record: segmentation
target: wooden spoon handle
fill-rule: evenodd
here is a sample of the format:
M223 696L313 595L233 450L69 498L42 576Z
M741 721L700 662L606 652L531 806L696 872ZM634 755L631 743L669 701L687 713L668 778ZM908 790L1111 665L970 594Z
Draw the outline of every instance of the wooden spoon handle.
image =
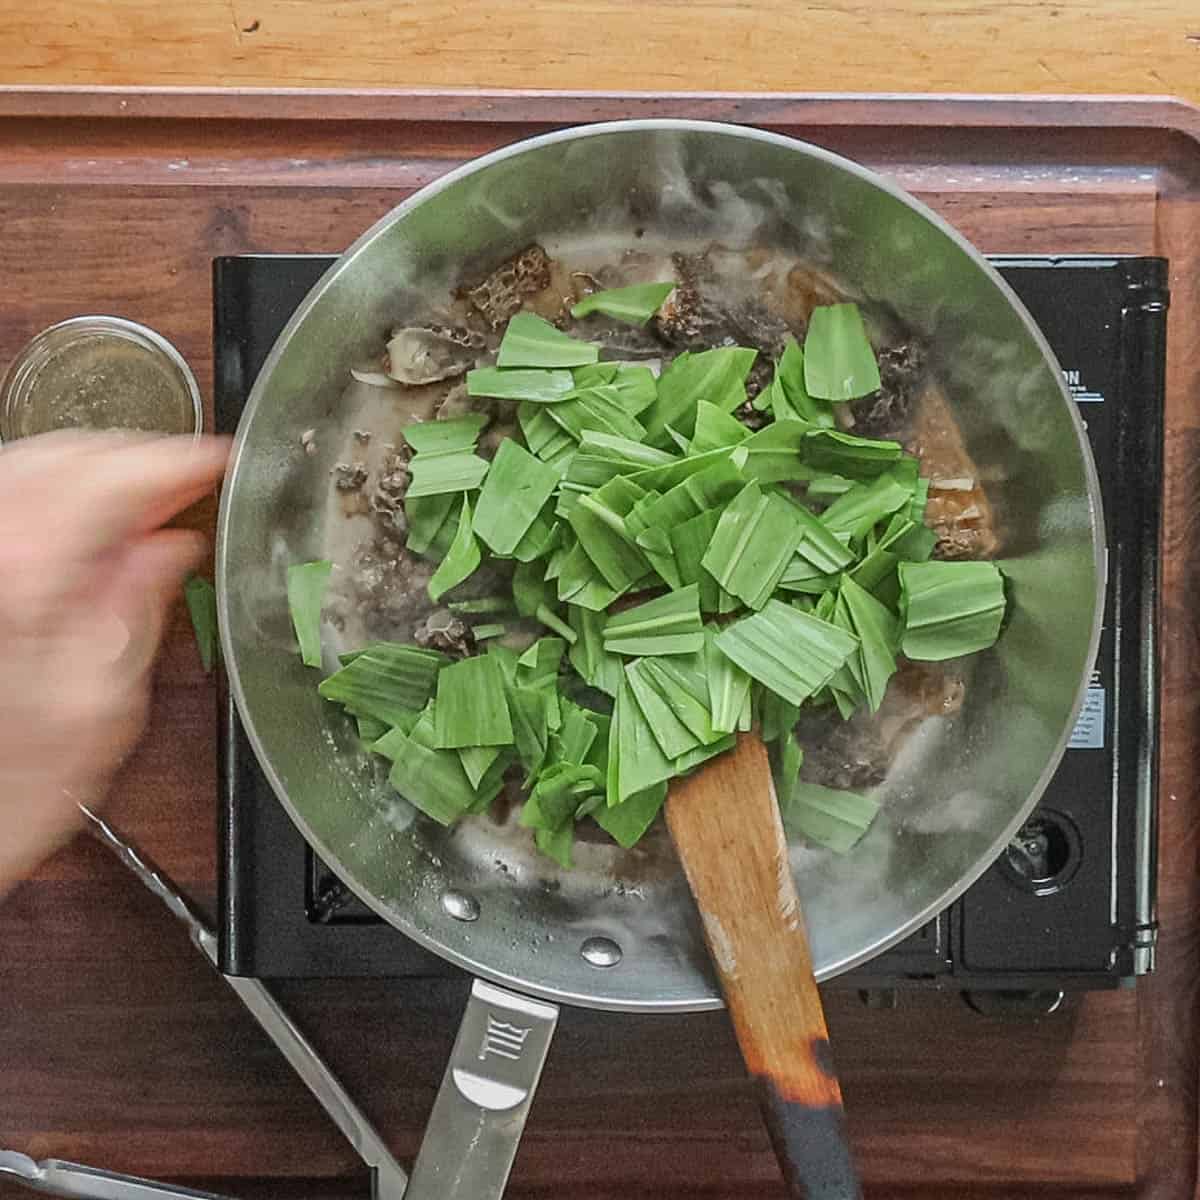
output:
M774 1080L760 1080L760 1104L776 1156L791 1194L809 1200L861 1200L862 1194L844 1126L842 1105L838 1103L815 1107L785 1099L776 1089Z
M844 1128L843 1109L807 937L792 874L765 747L756 735L741 734L734 751L715 759L692 776L673 782L666 809L666 820L701 915L705 937L721 983L744 1060L760 1089L760 1099L772 1142L792 1195L807 1200L859 1200L861 1193Z

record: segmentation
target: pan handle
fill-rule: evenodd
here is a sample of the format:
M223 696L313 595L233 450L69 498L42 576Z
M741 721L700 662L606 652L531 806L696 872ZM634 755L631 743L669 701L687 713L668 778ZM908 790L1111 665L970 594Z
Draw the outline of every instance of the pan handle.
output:
M473 984L451 1056L430 1117L405 1195L405 1200L498 1200L503 1194L557 1022L559 1008L477 980Z

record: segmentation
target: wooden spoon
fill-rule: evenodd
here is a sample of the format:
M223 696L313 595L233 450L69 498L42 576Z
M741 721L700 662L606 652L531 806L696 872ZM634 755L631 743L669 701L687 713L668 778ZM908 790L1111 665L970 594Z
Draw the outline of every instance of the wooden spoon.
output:
M791 1194L806 1200L858 1200L862 1195L846 1138L841 1095L834 1068L808 941L792 874L766 749L758 735L741 733L733 751L714 759L693 775L671 783L665 818L701 915L706 941L720 980L744 1061L759 1087L760 1100L772 1142Z

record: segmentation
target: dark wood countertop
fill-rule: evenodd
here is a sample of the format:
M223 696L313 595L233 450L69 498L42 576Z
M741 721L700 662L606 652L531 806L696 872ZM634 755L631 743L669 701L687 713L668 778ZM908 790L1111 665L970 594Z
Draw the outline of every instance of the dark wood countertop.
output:
M1009 1022L974 1014L956 996L905 994L895 1012L868 1010L854 993L827 988L828 1013L855 1144L871 1200L1131 1196L1183 1200L1196 1189L1198 892L1195 763L1200 729L1196 462L1200 462L1200 275L1199 116L1187 108L1023 102L952 102L711 100L704 113L755 121L810 137L894 173L989 251L1168 253L1173 263L1164 544L1161 973L1132 990L1081 996L1042 1021ZM421 181L462 157L551 123L620 111L623 101L450 98L439 121L436 100L329 99L327 111L288 116L287 98L148 99L26 96L0 92L0 260L6 281L0 362L51 321L83 311L115 311L152 324L178 344L210 390L209 264L214 255L248 250L335 251ZM100 846L81 838L0 905L0 1145L150 1177L201 1180L238 1197L365 1196L365 1176L350 1149L178 926ZM672 1200L781 1197L775 1165L724 1016L648 1017L565 1011L514 1171L511 1197ZM277 992L404 1160L414 1155L454 1034L465 988L457 980L291 982ZM215 685L200 670L182 610L168 637L149 736L117 786L110 813L210 909L215 889ZM1031 189L1017 171L1031 128L1054 127L1040 144L1041 184ZM943 164L985 162L986 182L957 183ZM0 1197L25 1195L0 1183Z

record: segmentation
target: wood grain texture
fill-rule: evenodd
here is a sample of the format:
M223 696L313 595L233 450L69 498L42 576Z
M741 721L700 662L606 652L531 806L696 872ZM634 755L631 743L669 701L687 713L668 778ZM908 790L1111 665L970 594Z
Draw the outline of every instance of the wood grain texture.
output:
M667 825L701 917L706 940L749 1073L774 1078L786 1099L812 1106L842 1105L836 1077L813 1053L811 1043L828 1044L828 1033L775 795L766 748L756 735L739 733L736 747L690 775L672 782L666 806Z
M622 0L360 0L353 4L315 4L305 0L175 0L155 6L143 0L110 0L100 7L77 0L52 0L37 6L6 0L0 4L0 79L40 83L382 86L477 86L677 90L1108 92L1176 94L1200 100L1200 24L1194 0L1060 0L1044 5L1012 0L900 0L885 6L865 0L794 4L781 0L657 0L649 6Z
M1164 672L1159 976L1131 992L1082 996L1049 1019L1017 1025L973 1014L956 996L908 994L894 1012L868 1011L851 991L823 990L854 1146L870 1200L1189 1199L1196 1184L1200 874L1198 870L1200 639L1198 633L1200 470L1200 225L1196 112L1153 102L955 101L738 97L308 96L0 93L0 268L6 281L0 364L40 327L82 311L109 311L150 322L179 345L210 392L210 258L240 251L336 251L423 180L481 150L564 121L672 113L749 120L814 140L878 167L918 193L988 251L1169 253L1173 263L1161 648ZM0 907L0 1144L155 1177L221 1179L220 1191L248 1197L362 1196L364 1179L350 1150L171 919L98 847L85 839L55 859ZM784 1194L726 1016L624 1017L565 1012L512 1181L514 1198L764 1200ZM414 1153L449 1051L464 990L453 982L323 981L280 987L282 997L404 1159ZM179 612L169 635L150 733L113 797L114 816L198 899L210 903L214 885L215 698ZM117 8L92 11L102 27Z
M1142 1020L1142 1053L1149 1069L1142 1097L1148 1119L1157 1122L1169 1138L1195 1137L1197 1070L1194 1061L1182 1070L1180 1058L1166 1049L1166 1042L1186 1030L1195 1050L1195 1016L1200 998L1200 938L1196 929L1200 908L1200 843L1195 816L1200 798L1196 768L1200 745L1200 613L1188 597L1200 584L1200 546L1196 499L1200 488L1200 350L1191 306L1200 303L1200 275L1187 266L1189 257L1200 255L1200 203L1192 190L1167 184L1157 224L1158 252L1170 257L1172 302L1168 327L1167 394L1162 545L1160 776L1160 905L1162 909L1161 955L1172 964L1170 974L1153 980ZM1151 1196L1172 1195L1167 1166L1146 1154L1140 1165ZM1174 1087L1188 1089L1191 1112L1169 1105L1163 1095ZM1200 1175L1193 1169L1191 1184L1200 1196Z
M665 812L668 828L699 912L706 941L747 1070L757 1085L768 1129L791 1194L803 1200L856 1200L861 1194L847 1141L842 1100L806 931L793 876L766 748L757 734L741 733L733 750L709 762L689 777L671 781Z

